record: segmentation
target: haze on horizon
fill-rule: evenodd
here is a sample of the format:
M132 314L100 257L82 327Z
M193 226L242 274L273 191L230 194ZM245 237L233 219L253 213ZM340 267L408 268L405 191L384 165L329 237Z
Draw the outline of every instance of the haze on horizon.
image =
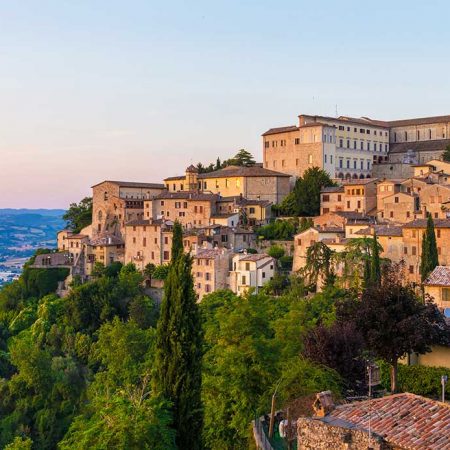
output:
M270 127L294 124L299 113L335 114L337 104L338 114L390 119L450 114L449 3L444 1L380 1L375 4L357 1L230 1L163 2L147 1L93 1L65 2L45 1L2 2L0 13L1 42L0 47L0 208L64 208L90 193L90 186L104 179L115 179L160 182L164 177L181 173L187 165L200 161L207 163L232 156L239 148L247 148L261 161L261 133Z

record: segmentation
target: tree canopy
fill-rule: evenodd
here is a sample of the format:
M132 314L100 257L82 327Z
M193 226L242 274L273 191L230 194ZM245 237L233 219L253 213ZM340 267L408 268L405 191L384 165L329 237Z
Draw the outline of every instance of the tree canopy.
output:
M82 229L92 223L92 197L86 197L78 203L74 203L70 204L69 208L65 214L64 213L63 218L67 223L66 227L75 233L79 233Z
M283 215L290 216L316 216L320 214L320 192L323 187L335 186L335 184L331 179L327 172L317 167L313 167L306 170L303 175L297 179L293 190L283 201L278 207L279 212Z

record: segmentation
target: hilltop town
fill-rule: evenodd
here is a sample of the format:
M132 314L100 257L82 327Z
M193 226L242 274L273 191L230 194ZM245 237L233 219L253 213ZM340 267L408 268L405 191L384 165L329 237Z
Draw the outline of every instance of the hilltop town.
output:
M204 295L227 287L239 294L251 288L257 291L277 274L305 269L308 250L314 242L321 242L336 253L345 252L350 239L377 236L382 248L382 257L405 264L408 281L420 284L421 239L426 227L428 214L433 218L437 236L440 272L445 274L450 252L448 247L450 224L450 163L443 161L443 153L450 144L450 116L390 121L361 118L300 115L298 125L270 129L262 134L263 163L232 165L202 173L193 165L187 167L184 174L172 176L159 182L114 181L106 180L92 186L92 224L77 232L63 230L58 233L58 252L37 256L35 267L69 266L71 273L61 290L65 290L75 275L87 280L97 263L108 265L114 262L133 263L140 270L159 268L170 262L173 224L176 220L183 226L185 251L192 253L194 283L199 301ZM300 227L294 217L294 230L287 240L277 236L267 239L257 230L274 221L292 221L292 216L282 217L278 208L291 193L297 179L313 168L323 169L334 182L333 186L323 186L320 193L320 211L315 217L308 217L308 227ZM448 285L442 287L436 300L445 309ZM273 245L281 247L286 264L281 265ZM153 285L160 288L163 281L154 277Z

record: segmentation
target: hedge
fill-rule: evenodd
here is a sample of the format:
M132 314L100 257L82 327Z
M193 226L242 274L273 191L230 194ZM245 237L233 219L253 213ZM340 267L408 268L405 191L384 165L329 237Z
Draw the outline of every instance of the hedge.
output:
M410 366L402 364L398 364L398 376L397 383L399 392L407 392L433 398L441 398L441 376L446 375L450 378L450 369L443 367L431 367L415 365ZM383 388L390 390L390 370L391 366L385 361L376 363L380 366L381 372L381 380ZM450 381L446 386L446 395L450 396Z

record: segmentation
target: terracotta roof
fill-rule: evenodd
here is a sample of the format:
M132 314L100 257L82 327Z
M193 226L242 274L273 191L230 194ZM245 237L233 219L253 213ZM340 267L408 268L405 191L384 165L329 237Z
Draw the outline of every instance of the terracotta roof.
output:
M164 181L170 181L181 180L185 180L186 176L184 175L180 175L182 176L174 176L165 178Z
M255 262L266 258L271 258L268 254L262 253L260 254L250 254L244 255L241 259L240 257L240 261L251 261Z
M347 421L361 429L368 430L370 425L371 430L384 438L387 442L403 449L414 450L450 450L450 444L450 405L409 393L402 393L368 401L357 402L336 407L323 421L332 424L333 419L339 419Z
M447 146L450 145L450 139L440 139L438 140L432 140L412 142L396 143L390 144L389 151L391 153L405 153L409 150L413 150L416 152L444 151Z
M46 266L44 267L66 266L70 266L73 264L73 260L68 252L53 252L55 253L50 253L37 255L33 264L31 267L39 267ZM45 259L45 265L43 263Z
M152 189L165 189L165 184L153 183L137 182L121 181L105 180L91 187L93 188L106 182L118 185L118 186L123 187L144 188L144 189L148 188Z
M67 239L81 239L89 237L87 235L79 234L68 234L67 237Z
M403 228L426 228L427 224L427 219L417 219L403 225ZM450 219L434 219L434 224L435 228L450 228Z
M328 187L324 187L321 189L321 193L343 193L344 191L344 187L342 186L332 186Z
M345 233L345 231L342 227L332 226L328 226L326 225L322 227L316 227L316 229L320 232L330 233L328 232L336 233Z
M390 121L388 123L390 127L396 127L414 125L423 125L428 124L441 123L450 122L450 115L446 115L442 116L435 116L420 118L407 119Z
M153 219L149 220L141 219L135 219L137 220L132 220L127 222L124 226L143 226L160 225L164 223L161 219Z
M224 168L213 172L203 173L198 176L199 179L217 178L240 177L290 177L290 175L274 171L258 166L252 166L248 167L244 166L228 166Z
M112 235L103 235L105 236L96 237L92 239L91 239L89 244L92 246L108 246L123 245L124 241L119 237Z
M191 173L197 173L199 172L197 168L193 165L191 163L191 165L187 167L186 172Z
M169 199L175 199L194 200L215 201L220 197L216 194L199 192L195 191L181 191L177 192L164 192L154 197L155 200L162 199L160 200Z
M365 178L363 179L357 179L345 180L342 182L344 186L349 185L363 185L368 184L379 180L376 178Z
M444 266L437 266L431 273L423 284L433 286L443 286L450 287L450 267Z
M214 259L219 256L223 255L224 253L223 249L215 248L213 249L199 249L195 255L194 254L194 258L201 259Z
M286 126L282 127L274 128L269 129L269 130L262 134L262 136L266 136L269 135L282 133L294 131L298 131L300 129L296 126L294 125L292 126Z
M380 128L388 128L388 123L384 121L376 120L371 119L366 117L357 118L346 116L332 117L328 116L312 115L302 114L298 116L300 118L304 117L308 118L312 118L314 120L323 120L337 122L349 125L355 124L360 125L373 127Z
M393 225L376 225L359 230L354 234L363 235L373 235L373 229L375 229L377 236L402 236L402 227Z
M233 212L229 213L224 213L211 215L211 219L223 219L235 216L240 214L237 212Z
M373 218L363 214L364 213L353 211L337 211L333 213L344 218L348 220L352 220L365 221L369 222L373 221Z
M312 127L319 126L323 127L326 126L331 127L335 127L335 125L332 125L325 123L317 121L313 121L315 122L309 122L302 125L299 127L302 128Z

